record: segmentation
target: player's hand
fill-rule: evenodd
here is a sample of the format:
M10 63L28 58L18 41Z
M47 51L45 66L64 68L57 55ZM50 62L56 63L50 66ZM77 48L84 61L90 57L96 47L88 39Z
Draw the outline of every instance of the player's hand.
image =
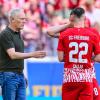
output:
M36 58L42 58L46 56L46 52L44 51L37 51L33 52L33 57Z
M70 17L69 19L65 19L62 23L63 24L67 24L67 28L70 27L74 27L74 23L71 19L70 21Z
M70 25L68 26L72 28L73 26L74 28L74 22L71 21L70 20L68 25Z

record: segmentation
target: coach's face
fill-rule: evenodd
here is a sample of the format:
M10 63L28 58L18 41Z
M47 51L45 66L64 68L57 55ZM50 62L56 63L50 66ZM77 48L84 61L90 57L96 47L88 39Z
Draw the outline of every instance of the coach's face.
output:
M22 12L24 11L20 12L14 17L14 21L12 22L14 22L14 26L15 26L17 30L19 30L23 29L24 25L26 21L26 16L24 12Z

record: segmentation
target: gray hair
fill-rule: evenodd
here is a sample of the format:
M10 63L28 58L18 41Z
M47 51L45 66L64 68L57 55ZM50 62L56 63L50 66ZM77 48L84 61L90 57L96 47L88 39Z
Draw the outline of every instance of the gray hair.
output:
M23 11L23 10L19 8L14 8L16 9L12 9L8 14L8 19L10 22L10 19L15 17L16 16L21 12Z

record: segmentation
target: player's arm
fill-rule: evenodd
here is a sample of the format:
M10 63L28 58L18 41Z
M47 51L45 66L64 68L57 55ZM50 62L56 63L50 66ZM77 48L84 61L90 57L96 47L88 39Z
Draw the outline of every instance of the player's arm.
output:
M58 59L60 62L64 62L64 52L62 51L58 51Z
M60 32L66 29L67 28L73 27L73 23L69 22L71 23L60 25L52 26L47 29L47 34L52 37L57 38L59 38L60 34Z
M57 50L58 52L58 59L60 62L64 62L64 47L65 49L63 42L63 33L62 33L59 38Z
M96 37L94 37L94 47L95 47L94 51L94 55L92 59L96 62L100 62L100 37L99 33L95 30L91 30L96 34Z

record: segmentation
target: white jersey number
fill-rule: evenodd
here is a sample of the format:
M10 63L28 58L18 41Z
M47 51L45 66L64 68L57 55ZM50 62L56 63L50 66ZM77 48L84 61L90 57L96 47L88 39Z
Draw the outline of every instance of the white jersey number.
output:
M94 94L97 96L99 94L97 88L94 88Z
M70 51L69 54L69 62L82 63L87 63L87 59L83 59L82 56L87 54L88 52L88 44L86 42L82 42L78 44L77 42L70 42L69 47L70 48L74 47L75 49ZM78 54L78 58L74 58L74 54L75 55ZM79 51L79 48L80 50L83 46L84 48L84 50Z

